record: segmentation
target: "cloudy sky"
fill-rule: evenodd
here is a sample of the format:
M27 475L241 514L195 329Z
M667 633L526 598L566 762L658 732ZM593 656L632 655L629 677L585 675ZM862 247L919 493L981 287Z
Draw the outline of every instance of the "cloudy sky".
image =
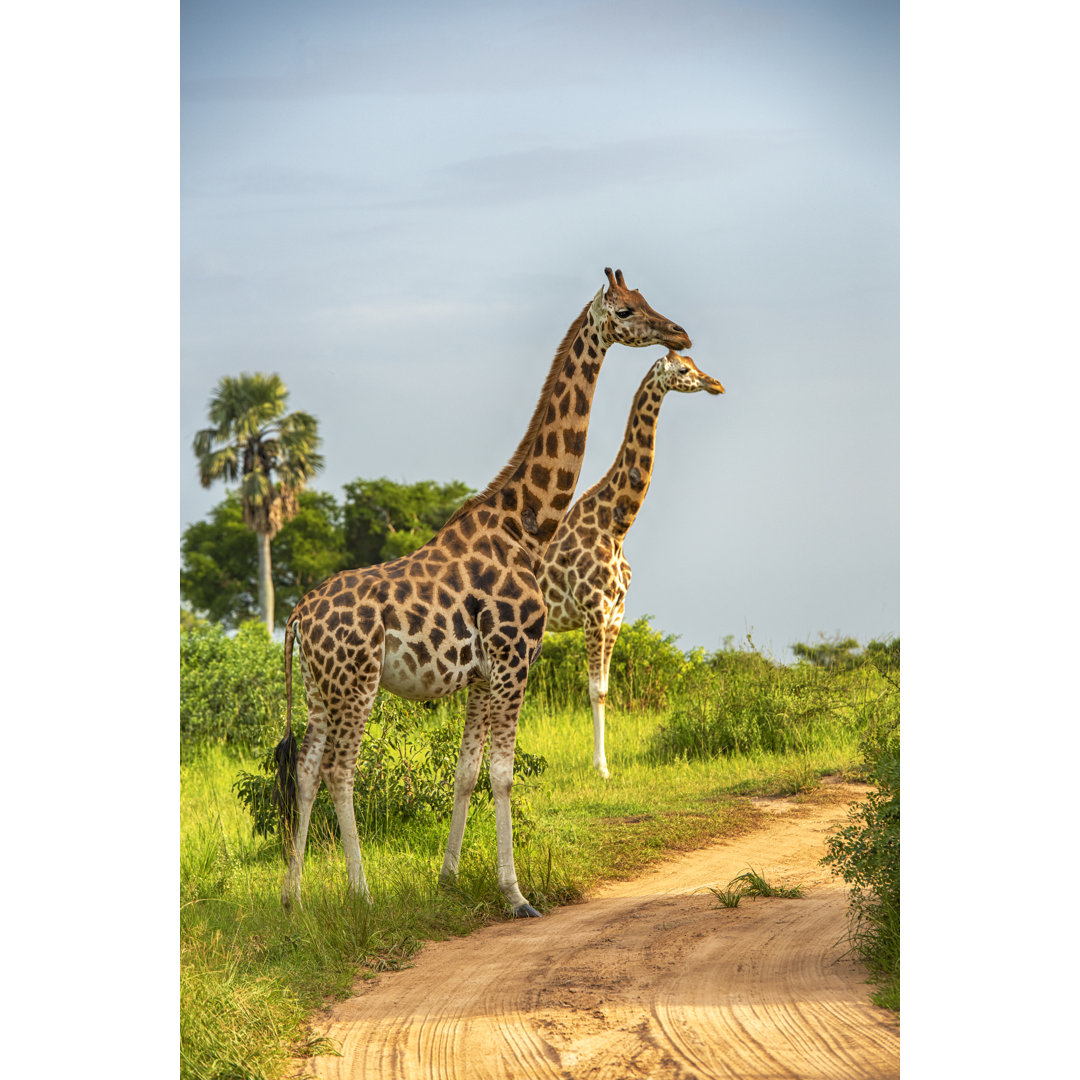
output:
M525 430L556 345L611 266L691 334L695 362L726 385L724 397L669 395L661 412L653 486L625 544L634 571L626 617L652 614L655 626L709 650L745 635L780 657L793 642L839 633L865 640L899 632L899 15L897 3L830 0L741 3L707 0L543 3L293 3L186 0L181 4L181 334L180 529L205 515L225 491L199 488L190 446L218 378L245 371L278 372L291 390L290 407L312 411L319 420L327 466L313 486L336 493L354 477L457 480L482 488L505 463ZM662 349L611 348L600 376L579 492L604 473L616 453L634 389Z

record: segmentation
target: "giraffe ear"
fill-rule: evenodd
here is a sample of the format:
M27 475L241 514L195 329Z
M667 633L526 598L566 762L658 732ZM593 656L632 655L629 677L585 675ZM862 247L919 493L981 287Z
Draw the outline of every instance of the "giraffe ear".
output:
M603 298L604 290L602 286L595 295L591 304L591 310L595 316L599 317L603 310Z

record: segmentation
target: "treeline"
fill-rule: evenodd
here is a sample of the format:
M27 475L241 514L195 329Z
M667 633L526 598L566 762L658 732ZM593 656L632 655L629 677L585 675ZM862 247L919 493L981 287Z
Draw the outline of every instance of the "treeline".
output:
M330 492L300 491L296 515L284 524L272 540L272 575L275 597L275 623L282 627L293 606L309 590L339 570L372 565L407 554L429 541L461 502L474 492L458 480L443 484L430 480L404 485L385 479L358 479L346 485L341 503ZM181 598L192 610L232 630L259 616L258 588L258 550L245 520L240 494L233 491L202 520L191 525L182 534Z

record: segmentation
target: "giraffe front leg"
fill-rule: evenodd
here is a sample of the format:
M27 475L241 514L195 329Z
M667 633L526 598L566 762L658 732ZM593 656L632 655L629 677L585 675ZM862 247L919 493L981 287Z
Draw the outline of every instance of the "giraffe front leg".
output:
M444 861L439 877L439 884L443 886L452 885L457 879L460 855L469 804L476 784L490 721L489 703L491 694L486 684L474 684L469 688L466 709L466 717L455 777L453 809Z
M589 672L589 691L593 722L594 746L593 765L603 779L608 779L610 775L607 765L605 751L605 712L608 687L608 674L612 648L618 627L612 633L601 623L586 624L584 632Z
M518 886L513 853L513 834L510 801L513 778L513 769L517 722L524 688L523 684L517 691L514 699L500 710L494 703L490 755L490 776L496 821L496 827L499 888L510 904L516 917L541 917L539 912L528 903Z

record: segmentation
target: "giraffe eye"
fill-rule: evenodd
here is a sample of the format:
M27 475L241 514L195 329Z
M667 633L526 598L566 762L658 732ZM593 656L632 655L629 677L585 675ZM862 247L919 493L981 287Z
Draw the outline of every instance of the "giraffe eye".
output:
M632 309L626 308L622 309L617 309L615 313L620 319L625 319L629 317L633 313Z

